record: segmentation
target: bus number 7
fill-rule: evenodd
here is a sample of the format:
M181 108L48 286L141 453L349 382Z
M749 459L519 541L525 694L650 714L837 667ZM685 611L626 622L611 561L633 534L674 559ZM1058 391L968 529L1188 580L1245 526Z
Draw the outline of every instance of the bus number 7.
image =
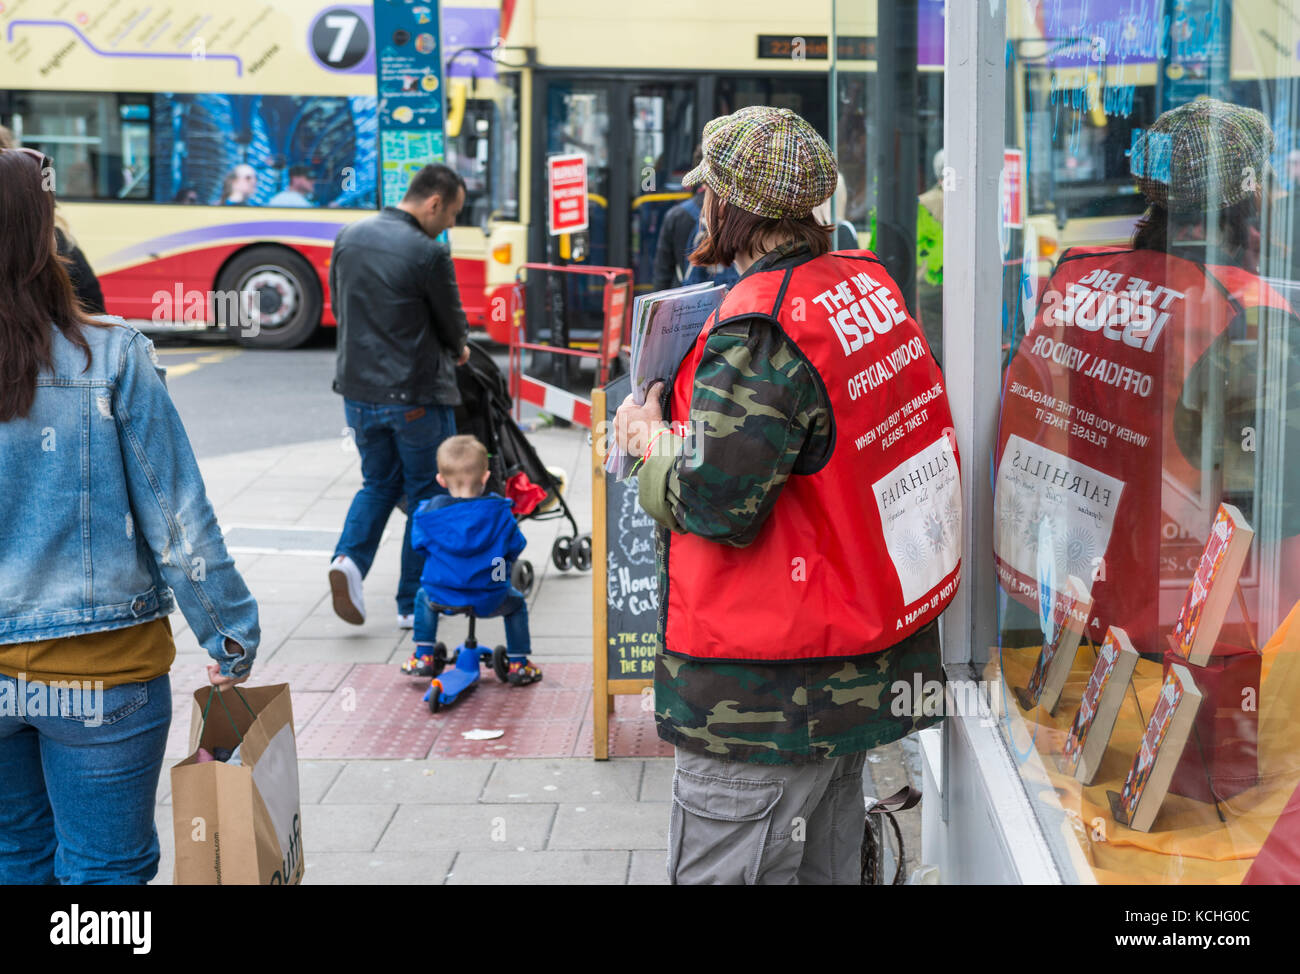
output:
M338 32L326 57L329 62L334 63L340 62L355 31L359 18L354 14L328 14L324 19L325 26Z

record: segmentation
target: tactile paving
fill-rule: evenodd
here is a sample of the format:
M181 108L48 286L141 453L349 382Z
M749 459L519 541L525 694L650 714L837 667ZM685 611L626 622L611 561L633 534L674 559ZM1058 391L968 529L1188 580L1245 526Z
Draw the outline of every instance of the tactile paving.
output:
M588 663L544 663L544 679L522 688L500 683L486 666L476 687L435 715L421 700L427 681L403 676L394 664L267 664L257 670L256 683L290 683L300 758L358 759L443 758L521 758L587 756L592 754L592 672ZM640 695L620 695L610 716L610 752L612 756L670 756L673 748L657 738L652 713L644 709ZM174 758L187 756L193 682L202 675L202 667L186 666L184 675L173 673L174 716L166 754ZM503 730L502 737L485 741L465 740L463 732L474 730Z
M672 745L658 738L652 711L643 709L641 695L617 695L615 699L615 708L609 720L609 753L611 757L670 757L674 754ZM593 716L590 709L585 713L581 732L574 754L579 756L593 754Z

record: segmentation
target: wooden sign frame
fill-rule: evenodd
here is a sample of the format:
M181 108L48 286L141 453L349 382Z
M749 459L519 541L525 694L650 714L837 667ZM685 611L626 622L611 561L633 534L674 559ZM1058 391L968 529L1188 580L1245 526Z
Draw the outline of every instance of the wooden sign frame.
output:
M653 679L610 679L608 669L608 550L606 473L604 469L609 425L606 420L607 406L605 389L595 388L592 393L593 431L591 457L592 492L593 676L593 756L595 760L609 760L609 716L614 710L616 694L642 694L645 689L653 686Z

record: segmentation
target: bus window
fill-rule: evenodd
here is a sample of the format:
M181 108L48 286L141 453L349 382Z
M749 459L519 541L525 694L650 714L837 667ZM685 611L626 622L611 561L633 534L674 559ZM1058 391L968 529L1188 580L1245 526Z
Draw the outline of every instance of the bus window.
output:
M809 122L826 138L829 133L827 102L827 81L825 75L814 77L797 77L779 75L762 77L718 77L715 92L715 115L729 114L747 106L762 105L791 109Z
M447 138L445 160L447 165L456 170L465 182L465 202L457 218L457 226L484 226L490 212L490 152L492 119L495 107L491 100L474 98L466 100L458 132Z
M695 118L695 84L688 82L640 85L633 90L632 107L633 145L631 183L635 193L649 193L680 188L682 178L691 168L691 159L695 143L701 135L702 127Z
M519 219L520 137L519 118L519 75L500 75L489 134L491 147L489 155L490 177L490 215L493 220L511 221Z
M100 93L66 93L16 92L10 124L19 143L42 151L53 160L58 195L64 199L150 199L150 108L147 96Z
M654 276L654 260L661 227L668 210L692 195L681 187L681 180L691 168L695 143L702 129L696 119L695 84L690 82L639 84L632 89L631 116L632 123L629 183L631 190L629 229L629 253L638 291L650 290Z
M548 87L546 154L583 154L586 160L588 183L588 231L589 251L585 256L587 264L607 265L609 215L610 173L609 132L610 128L609 95L605 84L557 81ZM558 252L558 238L548 236L551 245Z

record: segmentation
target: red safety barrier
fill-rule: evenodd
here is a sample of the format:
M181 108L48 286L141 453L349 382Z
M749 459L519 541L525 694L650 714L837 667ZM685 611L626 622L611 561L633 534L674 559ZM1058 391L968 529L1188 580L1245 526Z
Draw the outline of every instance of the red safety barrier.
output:
M621 349L631 306L632 271L627 268L580 265L556 265L544 263L525 263L520 266L518 278L511 291L509 350L509 387L516 415L519 419L521 402L530 402L550 414L587 428L592 428L591 400L537 378L523 374L524 351L532 351L595 360L597 364L597 386L603 386L609 381L611 365L617 358ZM527 341L525 302L525 274L528 270L600 277L604 281L602 305L603 321L600 340L594 350L572 347L572 342L565 346Z

